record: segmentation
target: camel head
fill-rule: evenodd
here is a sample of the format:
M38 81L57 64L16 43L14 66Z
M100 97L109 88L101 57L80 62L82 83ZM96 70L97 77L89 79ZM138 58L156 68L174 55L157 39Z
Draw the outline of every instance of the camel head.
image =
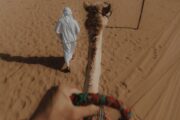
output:
M90 4L89 2L85 2L84 5L85 10L89 13L87 14L99 14L101 16L105 16L109 18L112 12L111 8L111 4L106 2L102 3L100 3Z
M112 12L111 8L111 4L107 3L108 2L100 3L91 4L87 2L85 2L84 5L84 9L86 10L87 14L87 18L85 24L85 26L89 33L90 34L94 36L94 35L98 35L101 30L107 25L109 17L110 17Z

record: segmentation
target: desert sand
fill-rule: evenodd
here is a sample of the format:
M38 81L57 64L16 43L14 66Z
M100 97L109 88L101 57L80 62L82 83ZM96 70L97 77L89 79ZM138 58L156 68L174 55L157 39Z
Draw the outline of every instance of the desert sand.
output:
M0 0L0 120L28 120L36 109L40 101L47 90L53 86L57 85L60 80L60 84L72 84L76 86L80 89L83 88L85 71L87 60L88 39L84 24L86 18L86 14L83 8L83 4L84 0ZM102 74L100 88L101 93L108 95L112 95L124 101L126 105L132 108L133 112L133 120L180 120L180 80L180 30L180 0L145 0L143 12L141 10L142 6L143 0L109 0L113 8L113 13L108 25L104 32L103 39ZM55 25L65 6L71 7L74 15L81 27L81 33L78 39L78 43L76 51L76 56L72 63L72 71L69 75L64 73L59 70L64 64L62 47L55 33ZM142 14L138 30L132 29L137 27L141 13Z

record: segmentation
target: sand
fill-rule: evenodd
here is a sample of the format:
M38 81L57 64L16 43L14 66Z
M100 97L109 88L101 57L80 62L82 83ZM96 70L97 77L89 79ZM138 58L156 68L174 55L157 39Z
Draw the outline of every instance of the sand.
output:
M58 84L59 80L63 84L72 84L76 86L80 89L83 87L85 70L87 59L87 54L88 40L86 31L84 27L85 15L86 15L82 5L83 0L25 0L0 0L0 120L28 120L37 107L41 99L48 89ZM179 95L180 85L179 79L180 77L180 27L180 0L145 0L143 13L138 31L131 28L137 27L142 5L142 0L134 0L133 2L129 0L109 0L113 8L113 13L108 25L113 28L106 28L104 32L103 45L102 68L102 74L100 88L101 93L108 95L113 95L122 100L133 109L133 120L180 120L179 110L180 112L180 93ZM72 71L69 75L64 73L59 70L64 64L62 47L54 31L57 19L61 15L61 11L66 5L73 9L74 15L81 27L81 33L78 39L78 43L76 51L76 57L72 62ZM129 27L131 29L121 28L114 28L117 27Z

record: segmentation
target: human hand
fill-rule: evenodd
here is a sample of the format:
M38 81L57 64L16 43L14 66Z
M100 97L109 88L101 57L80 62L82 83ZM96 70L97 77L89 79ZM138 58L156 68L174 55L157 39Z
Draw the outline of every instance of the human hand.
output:
M80 91L76 89L73 89L69 87L66 87L60 86L54 98L53 99L52 104L52 108L50 114L49 120L81 120L85 117L90 116L95 114L99 111L99 107L97 107L93 105L85 106L81 107L77 107L72 104L70 97L73 93L80 93Z

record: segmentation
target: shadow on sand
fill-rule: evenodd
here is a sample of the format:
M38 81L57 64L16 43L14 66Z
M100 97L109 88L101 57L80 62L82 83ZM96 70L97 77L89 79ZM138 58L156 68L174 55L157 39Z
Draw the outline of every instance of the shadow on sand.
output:
M48 107L51 107L52 105L52 101L53 97L56 93L58 89L58 86L53 86L55 87L50 88L43 97L40 102L37 108L30 118L29 120L35 120L36 118L37 116L38 118L38 114L39 115L46 111Z
M16 56L12 56L8 54L0 53L0 60L2 60L10 62L16 62L28 64L39 64L47 67L52 68L56 70L61 70L65 62L63 57L56 57L52 56L44 57L28 57Z

